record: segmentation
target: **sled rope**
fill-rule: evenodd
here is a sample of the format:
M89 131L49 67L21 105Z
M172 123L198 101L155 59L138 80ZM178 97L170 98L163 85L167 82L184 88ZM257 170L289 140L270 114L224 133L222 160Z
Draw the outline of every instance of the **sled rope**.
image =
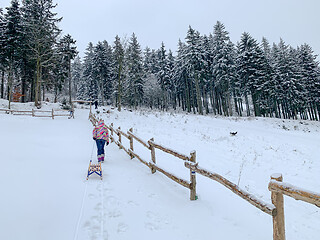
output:
M85 187L83 195L82 202L79 215L77 224L74 237L74 240L77 240L78 238L78 234L79 230L82 217L83 213L83 211L85 203L85 199L87 194L87 189L88 183L89 182L85 181ZM94 142L93 142L91 155L91 159L92 159L94 147Z
M103 190L104 192L104 187L103 180L100 184L101 192L100 191L101 199L101 238L102 240L104 239L103 235L104 237L104 220L103 222L104 214L104 197Z

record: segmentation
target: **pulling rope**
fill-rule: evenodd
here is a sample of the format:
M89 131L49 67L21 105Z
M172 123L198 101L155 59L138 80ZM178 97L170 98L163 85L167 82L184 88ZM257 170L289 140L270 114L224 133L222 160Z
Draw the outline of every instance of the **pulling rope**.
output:
M101 199L101 217L100 215L101 219L101 238L104 239L103 237L104 233L104 223L103 218L104 220L104 213L103 215L104 211L104 196L103 192L104 190L104 185L102 180L102 183L100 184L101 186L101 190L100 188L101 192L100 191Z
M79 218L78 219L77 226L75 231L74 240L77 240L78 238L78 234L79 230L84 208L86 195L87 195L87 191L88 181L86 181L85 185L85 189L83 195L82 202L80 210ZM94 147L94 141L93 144L92 149L91 156L90 160L92 160L93 153Z

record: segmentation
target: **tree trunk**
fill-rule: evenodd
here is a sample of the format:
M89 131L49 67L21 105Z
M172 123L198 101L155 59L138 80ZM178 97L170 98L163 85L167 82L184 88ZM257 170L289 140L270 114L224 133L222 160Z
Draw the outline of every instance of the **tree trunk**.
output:
M40 60L41 59L37 58L36 70L36 74L35 91L35 106L38 107L41 105L41 74L40 72L41 68L40 64Z
M71 108L72 105L72 91L71 76L71 61L69 55L68 57L68 73L69 89L69 104Z
M12 63L9 63L9 67L8 82L8 97L9 103L8 108L11 109L12 94L13 80L13 74Z
M247 93L246 91L245 95L245 99L246 107L247 116L248 118L251 114L250 111L250 107Z
M203 114L203 110L201 98L201 94L200 90L199 81L198 75L196 72L195 77L196 93L197 104L198 111L202 116Z
M119 63L118 72L118 97L117 101L118 105L118 111L121 111L121 104L122 92L121 94L122 90L121 77L121 71L122 65L123 64Z
M1 79L1 91L0 89L1 95L2 100L4 97L4 76L5 72L6 71L2 70Z

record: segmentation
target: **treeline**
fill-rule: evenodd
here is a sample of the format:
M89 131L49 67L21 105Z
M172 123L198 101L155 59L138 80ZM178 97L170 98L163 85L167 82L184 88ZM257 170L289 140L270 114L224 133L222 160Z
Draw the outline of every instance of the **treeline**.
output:
M61 36L61 29L59 29L58 24L61 20L53 11L56 6L51 0L28 0L22 1L21 7L18 0L12 0L10 6L0 10L0 75L1 79L0 90L0 97L9 99L9 109L13 92L20 92L22 102L30 101L35 102L36 106L40 107L41 103L41 99L45 99L45 93L48 91L53 92L56 100L59 93L66 84L69 90L69 101L71 101L71 61L77 54L75 42L70 35Z
M12 0L10 6L5 9L0 9L0 97L9 99L9 108L13 92L22 92L21 102L32 101L39 107L46 98L46 93L53 94L55 102L60 94L69 97L69 102L74 98L89 100L98 99L103 104L114 104L120 111L122 105L134 108L142 106L164 110L175 109L201 114L212 113L225 116L264 116L269 117L320 120L320 68L312 49L307 43L295 48L291 47L281 39L279 43L270 44L264 37L260 43L245 32L236 44L232 43L222 22L217 22L213 28L213 32L203 36L190 26L184 40L179 40L177 52L174 54L162 43L159 49L146 48L142 50L135 33L128 39L120 39L117 35L112 43L105 41L99 42L95 45L89 43L83 59L78 58L75 43L70 35L62 36L58 24L61 20L53 11L56 6L49 0L34 0L22 1L21 7L18 0Z
M123 105L135 108L139 106L144 106L166 110L170 108L175 109L179 108L185 111L201 114L212 113L227 116L263 116L267 117L320 120L320 68L312 49L307 43L295 48L288 46L281 38L279 43L270 45L267 39L263 38L261 44L248 33L243 33L240 40L236 45L231 42L227 31L221 22L217 22L213 29L213 33L202 35L190 26L184 42L179 40L176 56L162 44L158 50L147 48L143 52L134 33L129 40L121 39L117 36L111 45L106 41L98 42L96 46L89 42L83 62L78 58L74 61L72 69L73 80L77 87L77 97L83 99L98 99L104 104L115 104L120 110Z

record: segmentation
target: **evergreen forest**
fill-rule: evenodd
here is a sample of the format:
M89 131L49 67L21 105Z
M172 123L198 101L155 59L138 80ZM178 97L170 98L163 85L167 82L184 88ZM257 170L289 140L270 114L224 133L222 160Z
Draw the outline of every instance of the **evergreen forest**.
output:
M114 105L120 112L123 107L135 109L143 107L160 109L164 111L177 110L197 114L212 114L226 116L258 116L291 119L320 120L320 66L311 46L303 44L295 48L289 45L281 38L278 43L269 43L265 37L260 42L252 37L249 32L244 32L236 44L231 41L228 32L220 21L214 23L212 33L202 34L189 26L185 39L177 41L178 50L174 53L162 43L158 49L142 48L134 32L128 39L117 36L111 41L103 40L95 44L89 43L82 59L78 56L76 41L69 34L62 36L58 24L61 20L54 11L55 6L51 0L24 0L20 6L19 1L12 0L11 6L0 10L0 98L9 99L9 109L13 93L19 91L21 95L20 102L34 102L36 107L41 107L41 103L50 94L56 102L63 96L68 103L75 99L88 100L98 99L101 105Z

